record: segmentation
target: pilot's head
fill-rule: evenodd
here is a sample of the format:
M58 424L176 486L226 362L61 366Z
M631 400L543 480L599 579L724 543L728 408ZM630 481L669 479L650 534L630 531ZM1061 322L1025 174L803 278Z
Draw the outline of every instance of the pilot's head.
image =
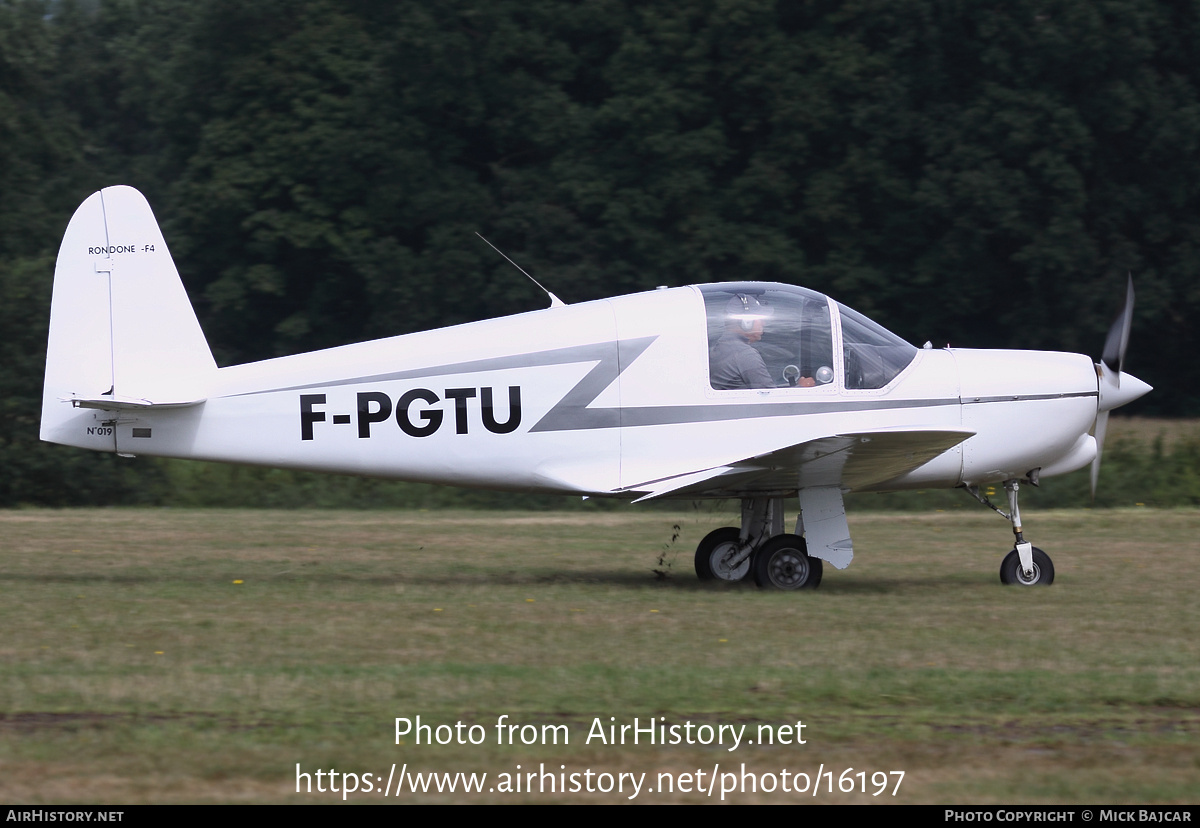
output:
M761 340L763 333L764 320L770 316L770 309L761 305L757 298L751 295L743 294L737 294L726 304L726 325L728 330L736 333L747 341L752 343Z

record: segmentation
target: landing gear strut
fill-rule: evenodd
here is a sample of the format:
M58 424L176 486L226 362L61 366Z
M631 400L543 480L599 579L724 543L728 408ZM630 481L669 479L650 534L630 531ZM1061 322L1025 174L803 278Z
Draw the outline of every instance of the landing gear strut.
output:
M742 528L724 527L710 532L700 543L696 551L695 566L698 578L703 581L713 580L740 581L750 574L753 554L771 537L782 534L783 520L783 498L742 498Z
M1055 575L1053 564L1049 556L1042 550L1024 540L1018 504L1020 481L1014 478L1004 481L1004 487L1007 493L1010 511L1007 515L990 502L985 495L980 495L977 485L968 486L967 491L978 500L1006 518L1011 522L1015 540L1014 547L1003 559L1000 569L1000 579L1003 584L1028 586L1041 585L1047 586L1053 583Z

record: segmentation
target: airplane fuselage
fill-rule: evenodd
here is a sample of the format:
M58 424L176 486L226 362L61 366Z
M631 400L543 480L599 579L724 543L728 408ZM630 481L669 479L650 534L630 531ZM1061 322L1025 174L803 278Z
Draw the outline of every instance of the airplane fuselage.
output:
M701 288L687 287L612 298L220 369L211 375L200 405L120 412L79 408L48 439L91 449L386 477L489 488L596 495L633 495L646 482L717 466L824 436L890 427L964 429L975 434L911 472L860 488L897 489L993 482L1026 475L1032 468L1058 474L1090 463L1096 448L1087 432L1096 414L1097 379L1093 363L1087 356L1040 352L923 349L882 389L847 389L844 360L834 358L832 382L818 386L714 390L707 365L709 346ZM830 303L834 356L843 352L837 303Z

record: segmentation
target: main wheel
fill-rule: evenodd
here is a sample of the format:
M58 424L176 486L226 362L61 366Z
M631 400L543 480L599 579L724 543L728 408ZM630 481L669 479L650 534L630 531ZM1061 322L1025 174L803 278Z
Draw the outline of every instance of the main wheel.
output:
M695 558L695 567L698 578L702 581L716 580L731 581L739 581L745 578L750 571L751 557L747 557L735 567L731 568L726 561L737 553L741 531L735 527L724 527L710 532L698 545Z
M807 555L805 540L797 535L785 534L772 538L754 554L754 574L757 585L761 588L774 588L784 590L795 590L805 588L816 588L820 584L823 572L822 560Z
M1055 575L1054 566L1049 556L1037 547L1032 547L1032 571L1028 576L1021 568L1019 555L1016 549L1011 550L1004 558L1000 568L1000 579L1003 584L1028 586L1043 585L1047 586L1053 583Z

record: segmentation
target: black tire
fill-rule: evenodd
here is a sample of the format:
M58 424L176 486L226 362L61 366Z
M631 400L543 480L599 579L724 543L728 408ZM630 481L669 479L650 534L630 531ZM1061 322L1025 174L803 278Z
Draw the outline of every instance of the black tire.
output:
M1048 586L1053 583L1055 576L1054 566L1049 556L1037 547L1032 547L1032 555L1033 575L1027 578L1021 569L1019 555L1015 548L1006 555L1000 567L1000 580L1004 585L1038 586Z
M805 539L796 535L785 534L772 538L755 553L753 567L756 584L761 588L771 588L785 590L812 589L818 587L822 579L823 567L821 559L807 555Z
M751 558L747 557L737 568L732 571L722 565L722 559L737 549L741 531L735 527L723 527L710 532L698 545L695 558L695 567L698 578L702 581L719 580L733 582L743 580L750 572Z

